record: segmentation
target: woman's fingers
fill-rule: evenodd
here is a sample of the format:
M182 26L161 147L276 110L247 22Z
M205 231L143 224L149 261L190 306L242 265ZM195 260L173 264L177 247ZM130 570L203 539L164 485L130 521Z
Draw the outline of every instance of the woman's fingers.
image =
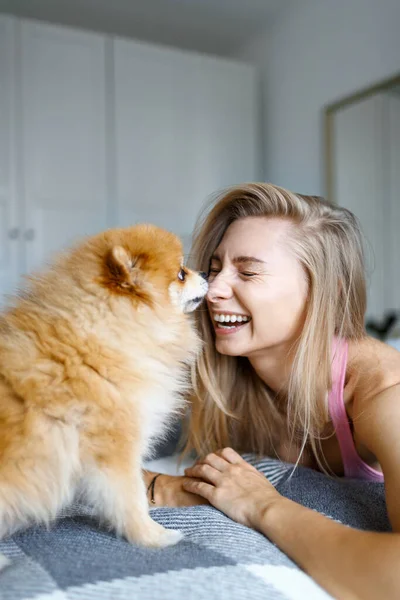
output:
M211 500L215 491L214 486L209 484L205 482L194 479L188 479L183 482L183 488L187 491L200 496L208 500L211 504Z
M225 448L208 455L203 459L194 464L192 467L185 469L185 475L189 477L201 479L214 485L217 485L221 480L222 475L232 471L232 469L240 467L245 467L251 470L255 469L250 465L236 452L230 448Z
M189 468L185 470L185 475L192 478L196 478L201 479L214 485L216 485L221 477L221 473L219 470L208 464L202 463L198 463Z
M248 463L235 451L231 448L227 447L209 454L202 459L200 459L194 464L208 464L212 466L218 470L222 472L226 470L230 464L237 464L248 465Z
M248 464L236 451L229 447L227 447L220 450L219 450L215 453L217 456L222 458L226 461L231 464Z

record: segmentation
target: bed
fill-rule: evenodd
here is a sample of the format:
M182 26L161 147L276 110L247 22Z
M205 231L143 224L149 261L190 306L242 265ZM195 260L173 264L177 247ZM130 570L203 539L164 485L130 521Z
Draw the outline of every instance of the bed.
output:
M272 599L281 600L321 600L331 598L271 542L260 534L234 522L215 509L205 505L180 509L152 508L152 517L167 527L180 529L185 537L178 545L162 550L152 550L135 547L99 526L92 516L90 507L77 503L68 508L50 530L40 527L32 528L0 543L0 551L7 557L7 563L0 572L0 600L104 600L109 598L114 600L175 600L179 598L194 600L240 600ZM293 473L290 465L271 459L256 460L253 455L245 455L277 488L280 493L331 518L354 527L378 531L390 531L390 526L386 512L383 484L334 479L300 466ZM147 464L147 468L172 474L179 472L176 456L172 455Z

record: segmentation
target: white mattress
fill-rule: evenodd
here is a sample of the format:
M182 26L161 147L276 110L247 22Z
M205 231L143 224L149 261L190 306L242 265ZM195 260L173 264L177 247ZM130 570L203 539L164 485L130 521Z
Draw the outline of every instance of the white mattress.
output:
M183 475L184 469L189 466L193 465L193 460L185 459L179 467L178 464L178 455L174 455L162 458L154 460L146 461L144 464L144 468L150 471L163 473L171 475Z

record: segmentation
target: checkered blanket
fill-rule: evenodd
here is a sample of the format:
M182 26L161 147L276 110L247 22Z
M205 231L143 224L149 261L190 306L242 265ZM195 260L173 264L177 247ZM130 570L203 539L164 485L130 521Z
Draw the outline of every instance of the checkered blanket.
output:
M111 533L99 528L88 507L76 504L68 509L50 530L39 527L30 529L0 543L0 551L8 558L8 563L0 572L0 600L103 600L174 600L181 598L192 600L250 600L265 599L282 600L322 600L330 597L273 544L261 534L235 523L218 511L208 506L199 506L181 509L160 508L151 510L153 518L167 527L181 530L186 536L178 545L161 550L152 550L135 547ZM291 466L269 459L257 461L251 456L244 457L266 475L282 494L330 517L357 528L384 531L390 530L385 507L383 484L332 479L300 466L290 478Z

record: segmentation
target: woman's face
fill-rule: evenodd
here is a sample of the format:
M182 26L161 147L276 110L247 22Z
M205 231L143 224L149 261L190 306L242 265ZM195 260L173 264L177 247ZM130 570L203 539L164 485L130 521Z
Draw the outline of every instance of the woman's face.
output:
M227 230L211 261L209 279L209 290L207 296L207 304L216 334L216 350L222 354L251 357L277 347L289 347L298 337L304 324L308 287L307 279L301 266L290 247L290 229L294 225L287 220L278 218L256 217L237 219Z

